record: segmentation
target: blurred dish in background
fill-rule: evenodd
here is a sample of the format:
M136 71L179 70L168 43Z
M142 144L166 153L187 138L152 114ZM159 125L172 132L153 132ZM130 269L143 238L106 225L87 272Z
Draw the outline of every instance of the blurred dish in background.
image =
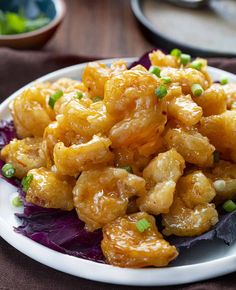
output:
M5 46L20 49L33 49L42 47L53 35L61 23L64 17L66 8L63 0L2 0L0 3L0 46Z
M156 0L131 0L131 4L133 12L141 25L146 37L150 39L157 47L168 50L176 46L193 55L210 56L236 56L236 23L235 19L236 11L236 1L230 0L213 0L208 2L208 7L201 9L191 9L176 6L166 1Z

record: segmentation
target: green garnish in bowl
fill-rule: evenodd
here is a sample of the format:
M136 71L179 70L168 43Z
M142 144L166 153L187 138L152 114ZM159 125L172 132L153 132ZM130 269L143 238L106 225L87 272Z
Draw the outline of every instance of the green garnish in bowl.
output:
M25 16L24 13L19 11L18 13L10 12L4 12L0 9L0 35L8 35L19 34L33 31L38 29L48 24L51 20L43 14L40 14L37 18L33 19L30 19Z

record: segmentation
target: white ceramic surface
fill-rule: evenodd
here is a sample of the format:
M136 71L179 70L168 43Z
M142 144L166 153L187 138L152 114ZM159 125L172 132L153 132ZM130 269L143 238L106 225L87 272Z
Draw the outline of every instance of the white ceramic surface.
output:
M0 179L0 233L1 237L14 247L26 255L43 264L66 273L80 277L98 281L117 284L147 286L172 285L198 281L226 274L231 272L236 271L236 243L230 246L226 246L223 242L219 241L202 242L190 249L185 251L171 266L165 268L127 269L101 264L67 255L49 249L13 231L13 227L19 225L18 221L14 215L16 208L13 208L10 201L15 192L15 188L4 181ZM37 82L48 81L53 81L61 77L67 77L76 79L80 79L82 70L86 64L80 64L51 73L37 80ZM15 93L0 105L0 119L9 119L10 117L8 108L9 102L13 99L25 88L31 85L31 83ZM214 68L209 68L209 72L216 81L223 75L228 77L230 81L236 82L236 76ZM110 64L112 60L105 60L106 64ZM131 58L126 61L133 62Z

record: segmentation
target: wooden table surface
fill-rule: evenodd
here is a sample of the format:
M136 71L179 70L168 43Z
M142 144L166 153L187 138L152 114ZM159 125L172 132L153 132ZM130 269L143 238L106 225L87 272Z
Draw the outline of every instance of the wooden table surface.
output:
M138 56L154 47L145 38L140 30L139 26L131 10L129 0L65 0L67 8L67 12L63 23L59 29L56 35L48 44L44 49L58 52L76 54L84 56L107 57L117 57Z

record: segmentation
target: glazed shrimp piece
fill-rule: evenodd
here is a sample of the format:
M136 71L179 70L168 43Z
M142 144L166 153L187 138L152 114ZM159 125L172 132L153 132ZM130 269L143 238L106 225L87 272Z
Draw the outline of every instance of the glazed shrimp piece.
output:
M93 97L97 97L98 96L102 98L103 98L104 94L104 87L106 82L109 78L110 72L110 70L105 64L97 62L90 62L85 68L83 72L82 79L83 82L88 89L89 94Z
M168 116L182 123L187 126L192 126L198 123L200 120L202 116L202 108L196 104L193 100L190 95L182 95L180 96L172 99L167 106Z
M210 142L221 152L225 159L229 159L236 162L236 132L235 128L236 124L236 111L234 110L230 111L228 110L223 113L218 115L214 115L202 118L199 128L200 133L209 138Z
M194 101L202 108L204 116L217 115L222 113L226 111L226 107L227 105L226 101L227 99L226 94L223 89L221 85L217 84L212 84L214 85L210 86L207 90L202 93L202 95L198 97L194 97Z
M147 167L143 170L143 176L147 183L148 193L137 200L140 210L145 211L152 214L157 215L161 213L168 213L169 209L173 202L176 183L179 178L182 174L185 166L185 162L182 156L174 149L165 152L160 154L151 161Z
M42 85L36 85L26 89L17 97L13 100L10 106L11 113L13 117L15 128L16 126L17 135L22 138L27 137L42 137L44 130L49 124L53 120L50 115L51 110L47 103L47 99L43 91Z
M57 120L60 126L66 130L73 131L82 137L87 138L92 138L94 134L103 133L107 133L114 123L114 118L107 114L106 107L102 100L95 103L92 103L90 99L83 99L79 100L77 99L73 99L63 107L62 115L57 116Z
M160 138L160 134L163 132L165 124L167 120L166 115L163 115L161 111L147 110L139 111L117 123L112 127L109 133L109 138L111 139L113 148L126 148L132 145L132 147L139 147L143 145L148 143L154 139L158 140Z
M128 70L127 70L112 77L106 82L104 96L104 102L107 108L107 112L119 121L133 113L133 111L148 110L152 110L156 107L158 102L155 94L155 90L160 82L160 80L154 75L149 72L142 66L138 66Z
M176 248L163 239L163 236L159 233L155 223L155 218L143 212L138 213L122 217L120 217L103 227L103 239L101 245L103 253L108 263L115 266L123 267L138 268L151 266L160 267L168 265L170 262L178 256L178 252ZM138 230L136 224L141 220L146 220L150 226L145 231L141 232Z
M74 197L74 204L79 218L86 223L86 227L90 232L102 227L106 224L112 221L118 217L126 214L129 198L133 196L139 196L145 194L145 180L142 178L132 174L129 174L126 170L117 168L106 167L101 169L85 171L83 171L79 178L73 191Z
M218 214L214 204L209 203L214 198L216 193L214 189L210 180L200 171L194 171L194 172L186 176L180 178L177 184L177 192L175 196L174 201L168 213L163 215L163 220L162 222L164 227L163 233L166 235L189 236L196 236L201 234L207 231L218 222Z
M175 148L179 154L181 154L186 161L201 167L208 167L213 165L213 152L215 151L215 147L211 145L208 139L202 135L195 129L190 129L182 127L177 128L173 128L168 129L164 137L167 144L168 148Z
M214 188L215 188L216 192L216 196L214 200L215 203L218 204L230 199L235 199L236 195L236 164L229 162L221 160L218 164L217 162L214 167L206 171L206 175L212 180Z
M236 107L236 84L234 83L228 83L230 84L223 85L222 88L225 92L227 97L227 109L235 109Z
M149 54L149 58L152 66L165 67L170 67L177 68L180 66L180 62L179 62L177 57L169 55L164 54L161 50L156 50Z
M25 176L30 169L37 168L47 165L46 164L45 156L42 149L42 138L38 137L34 138L28 138L30 137L20 140L14 139L7 145L2 149L0 155L2 160L3 160L7 163L11 163L15 169L15 175L17 178L21 178Z
M113 154L110 152L109 147L111 144L111 140L105 137L100 137L95 135L89 142L78 145L74 144L67 148L62 142L57 143L54 148L54 160L56 168L59 173L65 175L76 176L82 171L91 169L97 166L113 164Z
M203 89L207 89L211 84L208 79L207 80L203 73L197 70L190 68L182 68L178 69L169 67L166 68L164 68L161 72L161 76L167 76L171 78L172 82L177 84L181 86L184 94L192 94L191 88L193 84L199 84L201 85Z
M75 184L75 179L71 177L62 176L43 167L42 168L30 170L27 175L29 178L31 175L31 181L27 190L26 197L27 202L29 202L42 207L49 208L56 208L68 211L72 210L74 208L73 201L73 196L72 191Z

